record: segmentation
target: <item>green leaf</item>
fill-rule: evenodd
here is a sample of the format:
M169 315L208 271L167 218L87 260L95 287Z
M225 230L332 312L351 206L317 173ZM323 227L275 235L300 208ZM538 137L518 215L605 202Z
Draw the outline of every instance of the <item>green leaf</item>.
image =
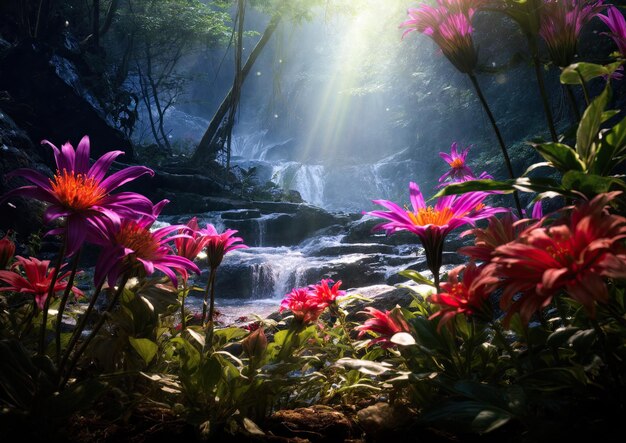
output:
M441 189L433 198L449 195L463 194L469 192L484 191L482 192L491 191L501 191L505 193L509 193L513 192L513 180L502 181L498 181L487 179L479 179L475 180L470 180L465 182L452 184Z
M433 282L420 274L420 273L414 270L408 269L406 270L400 271L399 274L400 275L414 281L419 284L425 284L431 286L435 286L434 282Z
M581 62L570 65L563 69L560 76L560 80L562 84L568 84L575 85L582 84L582 81L587 82L594 78L606 75L609 75L614 71L605 66L586 62Z
M585 171L585 166L575 151L570 147L564 144L549 142L550 143L535 144L534 147L544 159L551 163L554 167L562 172L566 172L570 170Z
M577 327L570 326L566 327L561 327L556 330L550 334L546 341L546 344L551 347L560 347L565 345L571 336L581 329Z
M570 171L563 176L562 183L564 188L569 190L581 192L587 196L592 197L600 193L608 192L612 186L620 183L619 179L591 174L587 174L577 171Z
M131 345L143 359L146 365L152 361L156 354L158 350L158 345L152 341L148 339L144 338L139 338L129 337L129 341Z
M595 140L597 139L599 130L602 123L603 113L609 100L610 88L607 86L599 96L595 98L585 111L578 127L576 139L576 151L578 155L586 165L590 165L595 155Z
M555 179L537 177L537 178L521 177L516 179L513 187L523 192L531 192L535 193L554 192L559 194L563 194L565 190Z

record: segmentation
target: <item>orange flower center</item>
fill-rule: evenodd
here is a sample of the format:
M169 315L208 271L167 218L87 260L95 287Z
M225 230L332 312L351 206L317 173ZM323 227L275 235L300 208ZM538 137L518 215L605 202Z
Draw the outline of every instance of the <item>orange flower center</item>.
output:
M78 211L85 210L99 203L105 197L106 193L104 189L100 186L97 180L92 177L88 177L83 174L74 174L64 169L62 172L58 171L50 181L53 192L64 207Z
M422 226L432 224L432 225L441 226L446 224L453 218L454 214L452 210L447 207L440 210L436 210L431 206L426 207L418 210L417 214L411 211L407 211L407 213L412 222L417 226Z
M454 169L460 169L464 167L464 161L460 158L455 158L450 164L450 166Z
M467 299L467 290L464 284L462 283L457 283L452 286L452 287L449 292L452 295L457 299Z
M133 221L130 221L123 224L120 230L115 236L116 242L134 251L136 256L140 258L149 260L155 258L159 245L155 240L150 231Z

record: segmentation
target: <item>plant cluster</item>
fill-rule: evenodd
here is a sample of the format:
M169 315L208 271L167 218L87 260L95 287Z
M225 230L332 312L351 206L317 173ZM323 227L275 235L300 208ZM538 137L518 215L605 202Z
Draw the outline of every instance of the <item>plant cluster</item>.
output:
M75 149L69 143L53 149L57 168L51 179L29 169L11 173L32 183L3 195L3 201L19 195L48 202L44 220L53 226L48 235L61 238L56 262L15 255L15 245L9 234L0 240L0 290L8 293L0 299L0 421L8 434L64 432L71 418L92 413L123 422L125 409L142 404L159 404L194 427L200 439L234 436L263 437L263 421L278 410L317 404L345 407L386 403L404 416L408 432L429 428L457 436L482 435L523 442L541 441L551 436L608 436L618 428L626 407L626 223L621 165L626 157L626 119L610 108L611 86L623 63L626 23L619 9L598 2L438 0L438 6L413 9L405 26L432 37L456 66L473 78L477 93L481 93L473 73L472 18L475 8L495 8L515 18L530 37L545 39L551 60L561 68L561 83L581 88L588 102L574 135L532 145L546 162L529 166L524 176L497 182L485 172L477 176L466 163L469 148L439 154L450 169L442 175L435 203L430 206L415 182L410 184L410 208L385 200L374 201L385 209L367 214L385 220L375 228L389 233L412 231L423 248L432 279L409 269L401 274L414 281L412 303L383 311L370 306L352 316L351 304L368 300L341 290L341 281L326 280L290 291L281 303L278 318L254 318L241 327L220 325L216 320L214 281L224 255L245 245L232 229L219 233L211 224L202 229L194 217L185 225L152 228L167 200L155 204L137 193L112 191L152 170L136 165L106 176L119 151L107 153L90 166L88 137ZM619 50L607 65L570 63L580 28L596 16L606 23ZM442 254L450 234L465 226L461 235L474 241L456 252L468 257L468 262L442 274ZM88 290L77 288L79 257L86 243L101 250ZM531 213L488 204L514 192L532 193L536 202ZM205 291L202 315L189 315L184 301L192 290ZM190 273L202 273L197 264L206 260L209 273L205 289L190 285ZM551 197L563 206L545 214L540 203ZM602 82L603 92L591 98L589 82ZM550 168L553 178L530 176L541 168ZM75 301L78 297L89 297L87 307Z

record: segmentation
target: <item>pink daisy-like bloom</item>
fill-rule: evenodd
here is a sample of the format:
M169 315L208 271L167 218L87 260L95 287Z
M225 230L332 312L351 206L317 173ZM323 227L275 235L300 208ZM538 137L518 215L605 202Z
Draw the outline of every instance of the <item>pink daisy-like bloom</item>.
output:
M400 27L408 28L403 34L403 38L410 32L415 31L427 35L439 46L443 53L458 70L463 73L470 73L475 69L477 61L477 52L473 44L472 35L473 30L471 20L476 8L484 2L480 0L436 0L439 6L435 7L423 4L416 8L412 8L408 10L409 19L402 23Z
M316 293L309 288L303 287L301 288L294 288L282 301L279 310L281 312L288 310L293 313L295 321L304 326L312 323L316 321L328 305L326 302L322 301L318 298Z
M609 6L607 9L607 15L598 14L598 18L606 24L611 33L607 33L615 42L622 57L626 57L626 21L622 13L614 6Z
M533 314L549 305L554 297L564 291L572 298L582 304L591 318L595 316L596 303L608 303L609 293L605 278L626 278L626 249L622 241L626 238L626 218L608 212L607 205L620 192L612 192L599 195L574 207L570 216L565 216L559 221L550 226L529 228L515 241L497 247L487 271L500 278L503 292L500 302L501 308L507 312L505 320L509 320L514 313L519 312L523 322L527 324Z
M325 303L329 305L335 302L337 298L346 294L346 292L339 289L342 283L341 279L335 283L332 279L322 279L319 283L315 285L311 285L309 288L316 296L321 303Z
M377 336L369 341L368 345L380 343L382 348L386 349L395 346L390 340L396 333L403 332L410 333L410 328L408 323L404 317L401 310L397 307L389 311L384 312L372 307L367 307L361 312L370 316L362 325L356 327L355 330L359 331L358 337L360 338L366 334L373 333Z
M471 146L468 146L459 153L457 149L459 144L455 141L451 146L450 154L442 152L438 154L450 167L450 169L438 179L440 183L448 179L455 181L462 181L474 178L474 175L471 169L466 165L466 159Z
M489 295L495 288L499 280L495 276L488 274L481 274L482 268L476 266L473 261L466 265L462 265L450 271L448 281L441 283L441 293L429 295L429 301L440 306L440 310L431 315L429 319L441 317L438 327L439 329L457 315L461 314L478 317L487 320L492 320L492 310L489 301ZM460 281L459 276L462 271L464 277Z
M177 255L184 257L193 262L206 246L209 240L209 237L203 233L198 224L197 217L192 217L188 222L185 227L179 230L179 234L187 234L187 236L179 237L174 239ZM186 282L188 279L188 275L185 269L181 269L181 275Z
M192 271L200 275L200 270L192 261L187 258L176 255L168 243L180 237L189 238L187 234L171 234L184 228L181 224L164 227L153 231L149 230L168 200L163 200L154 206L151 216L146 216L135 220L131 219L123 219L119 228L108 232L109 243L104 245L97 262L94 277L97 284L107 279L109 286L114 286L121 274L133 275L137 273L141 274L152 275L155 270L160 270L171 280L174 286L179 286L175 271L186 275L186 271Z
M37 305L39 309L44 309L45 304L53 277L55 273L55 268L49 268L50 261L46 260L41 261L34 257L26 258L20 256L16 256L16 261L11 267L12 270L0 270L0 280L10 286L0 287L0 291L11 291L23 293L33 294ZM58 276L54 284L53 293L66 290L68 283L63 281L72 273L67 272ZM73 285L71 291L77 296L84 296L83 292ZM25 272L25 277L14 270L20 268Z
M10 177L22 177L34 184L8 191L3 197L2 201L15 196L30 197L49 203L43 217L46 223L64 217L65 221L62 228L50 230L49 235L65 234L66 255L74 255L85 241L96 242L102 238L102 223L110 223L119 228L121 217L134 217L138 214L149 214L153 204L144 196L131 192L110 193L115 189L145 174L154 175L153 170L143 166L134 166L123 169L105 178L107 172L114 161L124 151L112 151L103 155L90 167L90 145L88 136L84 136L75 151L70 143L63 144L60 150L48 141L42 141L53 149L57 168L52 179L32 169L18 169L6 175Z
M418 185L410 182L410 197L412 209L403 209L395 203L384 200L375 200L374 203L385 207L389 211L372 211L365 214L390 220L374 227L374 230L385 230L388 235L398 231L407 230L416 234L419 238L425 251L428 266L434 277L436 286L438 286L444 241L448 234L455 229L467 224L474 225L477 220L487 218L497 213L508 211L503 208L496 208L485 206L483 202L489 194L484 192L474 192L458 195L440 197L434 206L427 206Z
M211 224L207 224L206 228L199 231L206 241L206 251L210 267L214 269L220 265L225 255L229 252L238 249L247 248L249 247L242 243L243 239L239 237L232 237L239 231L228 229L222 233L218 233L215 227Z
M539 34L545 42L551 59L558 67L566 67L573 62L576 54L578 38L582 29L591 19L599 14L605 7L602 0L545 0L541 12Z

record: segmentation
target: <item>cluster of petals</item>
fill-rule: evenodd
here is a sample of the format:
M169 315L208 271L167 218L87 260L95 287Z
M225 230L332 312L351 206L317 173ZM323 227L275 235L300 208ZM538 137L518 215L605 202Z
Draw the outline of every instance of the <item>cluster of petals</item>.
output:
M626 238L626 218L609 213L608 204L620 192L612 192L599 195L572 208L570 214L547 226L531 226L520 235L518 239L496 248L490 263L484 271L498 277L503 290L500 302L502 309L507 312L506 321L518 312L523 322L527 324L533 314L549 305L554 297L564 292L583 306L592 318L595 316L596 302L605 303L610 299L605 278L626 278L626 249L622 241Z
M3 196L2 201L15 196L34 198L48 203L44 216L44 222L49 223L61 217L65 218L63 227L51 230L48 235L64 234L65 238L67 255L74 255L85 241L96 242L102 238L103 225L110 224L116 227L120 226L122 217L133 217L137 214L149 214L153 204L144 196L131 192L110 193L115 189L145 174L154 175L152 170L143 166L134 166L125 168L106 177L107 172L117 157L124 152L112 150L101 157L90 167L90 144L89 137L83 137L75 150L70 143L66 143L59 149L48 141L41 142L49 145L53 150L57 168L52 179L33 169L18 169L6 175L10 177L22 177L33 184L14 189Z
M15 254L16 248L15 243L11 240L10 236L11 232L7 232L4 237L0 241L0 270L4 270L7 266Z
M238 231L236 230L228 229L221 233L218 233L217 229L211 224L207 224L206 228L200 231L200 235L204 237L207 257L210 267L213 269L217 268L221 263L226 253L238 249L246 248L249 247L242 243L244 239L234 236Z
M576 53L577 41L583 26L600 13L605 7L602 0L545 0L541 9L539 34L545 42L551 59L558 67L565 67L572 63Z
M49 268L50 262L47 260L40 260L34 257L26 258L20 256L16 256L16 262L11 266L11 270L0 270L0 280L9 286L0 287L0 291L10 291L29 294L32 294L39 309L43 309L49 293L51 283L55 273L55 267ZM68 281L63 281L69 277L70 271L59 275L54 282L53 294L67 289ZM83 296L83 292L73 285L71 291L78 296ZM24 276L17 271L20 269L24 272Z
M200 270L190 259L176 255L169 243L177 238L190 237L186 234L177 232L185 227L181 225L171 225L152 231L151 228L162 209L169 201L163 200L154 206L151 215L133 219L122 219L119 229L115 229L110 226L105 238L108 242L103 247L95 267L95 280L97 284L107 279L109 286L114 286L121 274L130 275L142 271L147 275L153 274L155 270L160 270L171 280L174 286L179 285L175 271L186 274L186 270L200 274Z
M447 180L456 181L463 181L475 178L475 177L472 171L467 165L466 161L469 150L472 145L468 146L460 152L458 150L458 142L453 142L451 146L451 150L449 154L444 152L440 152L439 155L451 168L439 178L439 182L441 183Z
M365 310L360 312L371 316L363 324L356 327L355 330L359 331L358 337L360 338L367 334L375 334L375 337L369 341L369 345L378 344L383 348L389 348L395 345L390 340L396 333L405 332L410 332L410 327L403 315L399 307L384 312L372 307L366 307Z
M295 288L282 300L279 310L281 312L288 310L292 312L296 320L303 324L308 324L316 321L326 308L336 302L338 297L345 295L345 291L339 289L342 283L340 280L335 283L332 279L323 279L318 283L307 287Z
M607 9L607 15L598 14L598 18L603 21L610 31L609 34L616 44L619 51L622 57L626 57L626 21L623 15L616 6L609 6Z
M439 329L454 317L459 314L478 317L487 320L491 320L492 313L489 297L498 283L498 278L493 275L481 273L484 268L476 266L473 261L468 264L457 267L449 272L448 281L441 283L440 293L429 295L430 302L439 305L440 309L431 315L429 319L440 317L438 328ZM460 272L463 272L463 279L459 279Z
M477 7L484 3L482 0L437 0L437 6L422 4L417 8L412 8L408 10L409 19L402 23L400 27L409 28L404 32L403 37L410 32L415 31L422 33L432 38L446 56L461 73L469 73L473 71L477 62L477 53L472 38L473 29L471 22L472 17Z

